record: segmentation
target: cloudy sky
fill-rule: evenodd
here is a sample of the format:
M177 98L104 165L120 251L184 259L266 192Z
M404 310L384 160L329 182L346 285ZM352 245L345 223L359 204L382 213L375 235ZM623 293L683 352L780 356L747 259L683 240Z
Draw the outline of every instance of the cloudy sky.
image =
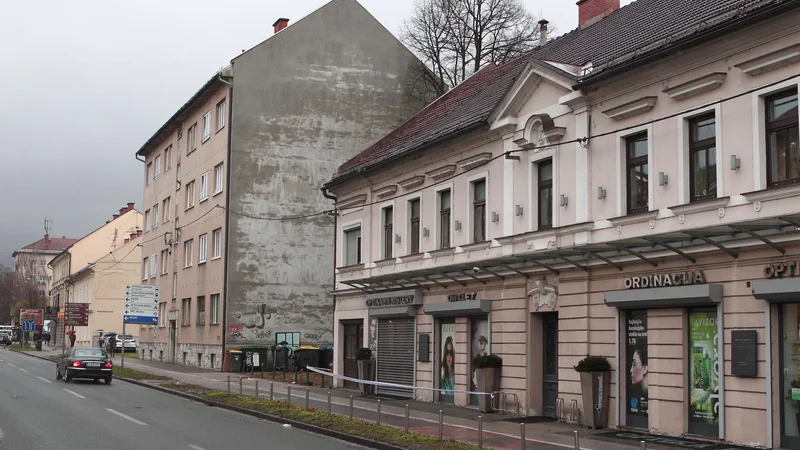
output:
M0 264L9 264L12 251L42 237L45 216L54 221L53 236L81 237L96 228L129 201L141 207L143 170L133 156L144 141L208 79L209 75L226 64L243 49L252 47L272 34L272 23L279 17L288 17L293 22L324 4L328 0L231 0L227 2L203 0L141 0L122 2L94 0L5 2L0 20L0 42L4 43L0 58L0 122L4 140L0 147L2 162L0 176ZM562 34L577 26L577 7L574 0L522 0L531 11L548 19ZM359 0L381 22L396 35L402 20L410 15L414 1Z

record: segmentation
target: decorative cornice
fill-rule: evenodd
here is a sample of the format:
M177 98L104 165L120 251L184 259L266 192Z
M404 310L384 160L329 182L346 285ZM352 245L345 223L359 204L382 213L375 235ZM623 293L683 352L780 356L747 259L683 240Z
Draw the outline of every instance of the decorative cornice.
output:
M346 209L360 206L366 203L367 198L367 194L362 194L360 195L341 200L335 204L336 208L341 209Z
M608 109L602 112L614 120L620 120L647 112L653 109L657 101L657 96L647 96L619 106Z
M443 178L451 175L455 172L457 167L454 163L450 165L446 165L432 170L425 173L428 177L434 179Z
M614 226L619 226L647 222L653 220L657 218L659 212L657 211L651 211L639 213L608 219Z
M771 53L757 57L735 65L745 73L752 76L757 76L762 74L794 63L800 61L800 44L794 44Z
M741 194L750 202L758 202L768 200L773 200L796 196L800 195L800 183L786 186L770 188Z
M482 242L478 242L461 246L462 250L466 252L470 252L489 248L491 245L491 241L480 241Z
M417 254L413 254L400 257L401 261L404 262L409 262L418 261L424 258L424 253L415 253Z
M373 263L378 267L382 267L394 265L398 262L396 258L387 258L382 260L376 261Z
M719 88L725 81L727 74L723 72L715 72L675 86L662 90L673 99L680 100Z
M562 138L565 133L566 127L555 127L548 130L544 130L543 134L545 138L546 138L548 142L558 142Z
M686 214L715 210L726 206L729 202L730 197L722 197L714 199L673 206L669 208L674 213L677 215Z
M358 264L354 265L338 267L337 270L341 273L346 273L359 271L364 269L365 268L364 264Z
M492 153L488 152L484 152L462 160L455 163L460 169L465 170L469 170L471 169L487 163L492 157Z
M415 176L398 182L399 186L405 189L409 189L420 185L425 182L425 177L421 175Z
M372 191L373 195L377 196L378 197L382 197L394 194L396 193L398 189L398 185L389 185L381 188L376 189Z
M438 258L439 257L453 255L455 252L455 247L449 247L451 248L446 248L432 251L428 252L431 256L432 257Z

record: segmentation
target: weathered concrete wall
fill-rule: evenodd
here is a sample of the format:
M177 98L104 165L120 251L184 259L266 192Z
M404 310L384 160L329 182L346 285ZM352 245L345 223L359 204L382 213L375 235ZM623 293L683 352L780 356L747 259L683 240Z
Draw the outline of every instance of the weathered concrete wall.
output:
M243 217L236 212L258 217L276 217L302 215L330 209L332 204L318 190L332 176L339 165L389 132L425 105L406 100L405 89L417 59L354 0L335 0L294 24L234 60L234 88L231 169L229 238L228 253L227 343L233 348L247 344L274 344L276 332L300 332L302 344L332 343L334 236L333 218L324 216L288 221L267 221Z

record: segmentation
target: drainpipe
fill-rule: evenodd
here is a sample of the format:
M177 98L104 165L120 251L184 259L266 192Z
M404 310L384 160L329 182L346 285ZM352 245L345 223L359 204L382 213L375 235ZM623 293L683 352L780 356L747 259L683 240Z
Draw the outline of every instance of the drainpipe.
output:
M336 255L336 247L338 239L338 234L337 230L338 226L338 211L334 210L336 213L334 216L334 250L333 255L334 261L333 268L334 266L333 277L334 283L333 290L335 293L335 285ZM335 204L337 197L329 192L327 186L321 187L322 195L326 198L334 201ZM336 297L334 293L333 298L333 308L334 314L336 307ZM336 326L334 323L334 327Z
M225 226L225 245L224 249L225 255L223 263L223 290L224 294L223 305L221 313L222 319L222 335L221 339L222 347L222 351L220 365L222 367L225 355L227 342L227 316L229 300L229 289L228 285L229 281L230 235L230 220L231 216L229 209L231 198L231 169L232 161L233 111L234 105L233 92L233 85L218 76L218 80L229 86L228 119L228 136L227 143L225 191L225 216L224 220Z

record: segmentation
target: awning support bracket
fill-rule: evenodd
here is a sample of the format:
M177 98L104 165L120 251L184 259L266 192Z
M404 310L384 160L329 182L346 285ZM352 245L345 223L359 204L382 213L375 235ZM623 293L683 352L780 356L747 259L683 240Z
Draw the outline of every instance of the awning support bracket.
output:
M605 257L593 252L586 252L587 256L590 257L599 259L603 261L607 264L611 266L616 268L622 272L623 268L620 264L616 263Z
M669 244L664 243L650 238L642 238L647 241L652 243L652 244L661 246L677 254L694 264L696 263L696 259L693 257L687 254L681 250Z
M428 275L429 276L424 276L424 278L436 284L445 289L447 289L447 285L442 283Z
M559 257L559 259L564 261L586 272L588 272L588 268L586 267L565 257Z
M764 237L745 227L730 225L729 227L735 230L746 234L751 237L763 242L764 243L776 250L782 254L786 254L786 250L765 237Z
M729 255L735 259L739 258L738 257L738 253L725 247L719 243L714 241L709 238L693 232L689 231L683 231L683 233L689 236L700 240L721 250Z
M612 248L629 254L640 259L641 260L653 266L653 267L657 267L657 263L651 259L647 258L640 253L630 249L626 247L613 245L611 244L607 244Z
M507 264L502 264L502 268L503 267L516 273L521 276L528 278L530 276L529 275L524 273L519 270L514 268Z

